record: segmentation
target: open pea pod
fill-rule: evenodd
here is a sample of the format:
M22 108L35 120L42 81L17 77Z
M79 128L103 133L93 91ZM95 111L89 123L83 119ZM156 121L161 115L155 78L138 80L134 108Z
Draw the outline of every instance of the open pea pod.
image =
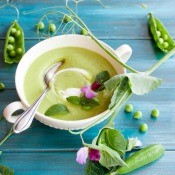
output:
M22 29L16 20L14 21L13 21L10 27L7 32L6 37L4 49L4 61L7 63L11 64L15 62L18 63L21 59L25 52L24 37L24 33Z
M167 52L174 48L175 47L175 43L173 39L161 21L156 18L155 18L153 14L149 14L149 19L150 29L154 39L157 44L157 45L162 51L166 53Z

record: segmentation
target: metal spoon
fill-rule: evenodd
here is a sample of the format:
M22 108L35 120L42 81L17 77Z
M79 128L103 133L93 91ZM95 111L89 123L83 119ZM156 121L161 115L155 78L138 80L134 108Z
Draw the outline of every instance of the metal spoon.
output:
M13 127L13 131L16 133L19 133L29 128L33 120L35 115L38 108L38 107L48 91L50 89L49 84L52 79L58 70L58 69L64 62L65 61L61 61L51 66L46 72L44 76L44 81L47 86L47 87L40 96L26 111L22 113L20 117L18 118Z

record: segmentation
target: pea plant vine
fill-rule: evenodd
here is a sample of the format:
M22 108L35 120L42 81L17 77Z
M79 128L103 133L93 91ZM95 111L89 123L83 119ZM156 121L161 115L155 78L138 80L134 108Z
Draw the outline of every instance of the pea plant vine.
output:
M121 166L122 167L127 166L124 159L125 152L129 151L134 148L133 141L135 144L136 140L132 141L128 140L126 141L120 132L114 128L114 120L118 113L122 107L129 99L133 94L139 95L143 95L157 88L161 85L161 80L158 78L150 76L153 72L159 68L168 58L175 54L175 48L173 44L173 46L162 59L161 59L147 70L143 72L141 72L126 64L122 62L118 56L114 54L103 45L90 30L84 22L78 15L78 4L84 0L74 0L75 6L75 12L70 8L69 4L69 0L66 0L66 6L67 12L58 10L59 6L49 7L50 11L43 14L39 20L36 27L36 32L39 39L42 39L54 36L60 34L73 34L81 31L81 33L88 36L102 49L112 58L122 66L127 69L129 73L117 75L113 77L104 83L104 86L107 91L111 91L113 94L111 101L108 107L108 113L102 116L98 119L82 130L76 131L69 130L70 133L80 135L81 140L84 147L89 149L89 151L96 150L100 151L100 156L99 161L101 168L104 167L111 171L112 170L111 175L119 174L115 171L117 166ZM107 118L109 119L106 124L99 132L98 136L93 140L91 144L85 142L83 135L85 132L98 123ZM106 138L109 133L114 136L118 136L120 141L113 140L112 142L116 147L116 144L119 148L115 148L108 143L108 139ZM164 153L164 149L160 146L157 147L160 149L159 154L153 156L158 158ZM32 13L37 13L47 9L40 9L40 10L29 12L24 12L24 15L28 15ZM163 27L159 24L155 24L153 20L153 27L159 26L160 32ZM0 145L14 132L10 131L6 138L1 141ZM101 0L96 0L101 4L104 8L104 5ZM151 31L156 31L157 35L157 28ZM45 29L45 25L48 25L47 29ZM164 47L169 45L164 43ZM111 170L111 165L115 168ZM60 24L57 24L59 20ZM152 159L153 162L156 159ZM130 172L127 169L126 172ZM170 35L168 33L167 37ZM171 44L173 42L171 39ZM119 141L121 144L119 145ZM156 150L155 146L153 146Z

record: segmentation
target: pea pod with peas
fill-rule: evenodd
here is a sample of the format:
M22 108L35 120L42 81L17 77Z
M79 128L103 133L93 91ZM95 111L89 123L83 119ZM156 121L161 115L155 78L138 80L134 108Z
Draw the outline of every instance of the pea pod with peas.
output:
M161 21L154 17L154 15L150 13L149 16L149 20L150 28L152 35L154 39L157 44L157 45L162 51L166 53L167 52L174 48L175 47L175 43L173 39L166 28L165 27Z
M16 63L18 63L24 54L25 52L24 38L24 34L22 29L16 20L14 21L13 21L10 27L7 32L5 41L4 52L4 61L7 63L11 64L15 62Z

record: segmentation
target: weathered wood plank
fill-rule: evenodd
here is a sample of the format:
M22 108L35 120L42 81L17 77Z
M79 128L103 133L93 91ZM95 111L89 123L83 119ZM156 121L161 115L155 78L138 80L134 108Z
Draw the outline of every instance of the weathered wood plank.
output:
M80 175L85 174L84 172L85 166L80 165L75 162L76 154L76 152L32 152L34 153L19 152L15 153L9 152L2 154L1 162L7 165L15 170L15 175L69 175ZM168 174L166 175L171 175L175 174L174 166L175 162L174 156L175 152L173 151L166 151L164 156L162 158L155 162L139 169L129 174L130 175L163 175Z
M113 39L150 39L150 36L148 28L147 15L152 10L162 21L175 39L175 33L174 29L175 25L175 13L174 8L175 6L172 1L166 1L161 3L158 1L153 3L152 1L130 1L122 2L111 0L113 1L107 1L107 0L103 2L107 4L107 9L102 8L97 2L85 2L84 6L82 1L78 11L80 16L84 20L95 35L100 38ZM19 21L25 32L26 38L36 38L35 26L43 13L36 13L28 15L23 15L23 11L37 10L45 7L57 5L62 7L64 5L64 1L55 2L54 0L52 1L46 1L42 3L23 2L23 5L20 1L16 3L18 5L20 12L20 19ZM14 10L8 9L1 9L1 19L0 38L4 38L7 29L11 22L15 18L15 14ZM146 10L140 7L142 2L148 4L148 9ZM159 8L156 7L159 3Z

